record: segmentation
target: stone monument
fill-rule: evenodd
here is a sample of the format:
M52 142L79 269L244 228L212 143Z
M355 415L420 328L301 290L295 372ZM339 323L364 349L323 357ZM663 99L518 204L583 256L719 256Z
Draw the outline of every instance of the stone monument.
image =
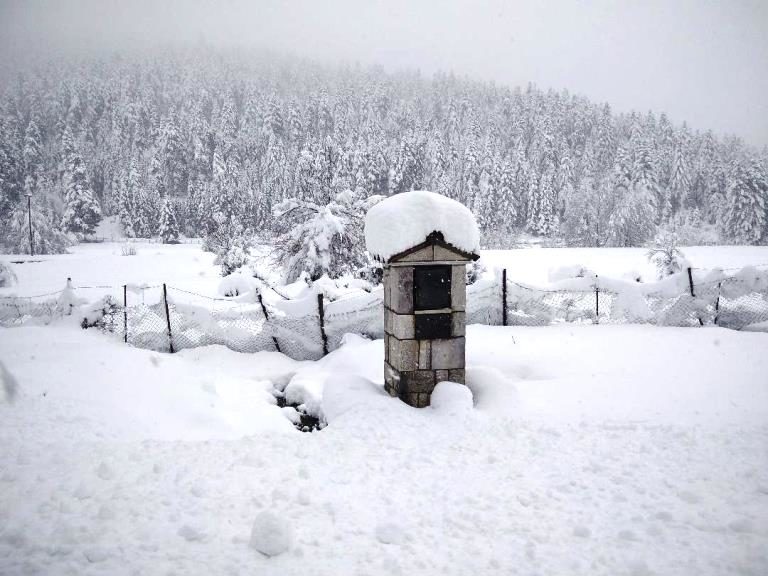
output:
M369 252L383 264L385 355L385 389L413 407L428 407L434 386L442 380L465 384L466 264L478 259L479 237L475 221L468 209L457 202L431 192L417 191L402 193L386 199L373 207L366 218L366 242Z

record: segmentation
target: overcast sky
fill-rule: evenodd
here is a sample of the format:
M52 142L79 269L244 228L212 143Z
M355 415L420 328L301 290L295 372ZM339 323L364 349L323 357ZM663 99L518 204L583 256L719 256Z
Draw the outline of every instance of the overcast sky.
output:
M6 58L24 48L61 50L63 46L94 49L119 48L134 44L193 42L202 37L213 43L251 44L326 60L382 64L389 68L417 67L426 73L443 70L513 85L533 82L542 88L567 89L598 102L607 101L617 110L664 111L676 122L688 121L693 128L740 135L755 146L768 145L768 0L687 0L606 2L489 0L472 2L459 0L303 0L299 1L189 0L135 0L119 2L108 0L0 0L0 48Z

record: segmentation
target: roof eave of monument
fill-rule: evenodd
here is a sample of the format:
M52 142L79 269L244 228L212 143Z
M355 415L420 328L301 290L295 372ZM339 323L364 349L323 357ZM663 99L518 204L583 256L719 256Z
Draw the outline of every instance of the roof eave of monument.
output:
M438 231L434 231L428 235L424 242L392 256L386 260L377 256L373 256L378 260L387 263L396 262L401 259L428 246L439 246L455 253L465 259L475 261L479 259L481 255L464 251L445 241L442 233Z

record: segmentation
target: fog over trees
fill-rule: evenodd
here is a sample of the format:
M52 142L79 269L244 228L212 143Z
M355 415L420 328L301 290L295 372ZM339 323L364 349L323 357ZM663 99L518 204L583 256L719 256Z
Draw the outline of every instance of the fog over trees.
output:
M180 234L226 240L225 253L239 237L257 235L291 237L282 219L291 205L331 220L338 206L365 208L367 198L421 188L439 192L470 206L480 222L486 246L509 246L523 233L541 237L545 242L584 246L641 246L661 231L675 231L684 243L765 243L768 239L768 155L734 138L717 137L704 126L681 125L661 113L614 114L609 106L568 94L531 87L511 87L440 74L429 77L413 72L386 72L378 67L336 67L262 53L199 47L141 55L127 52L99 57L57 59L24 68L4 78L0 103L0 241L5 251L28 251L27 194L31 194L33 224L38 251L63 251L69 238L91 236L101 216L118 215L126 235L174 241Z

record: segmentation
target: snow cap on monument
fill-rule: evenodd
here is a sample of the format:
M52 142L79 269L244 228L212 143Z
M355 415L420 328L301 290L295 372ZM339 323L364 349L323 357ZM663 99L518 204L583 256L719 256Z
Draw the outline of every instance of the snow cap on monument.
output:
M379 202L368 211L365 221L365 236L367 249L371 255L384 261L388 261L394 256L422 243L434 232L441 233L445 242L465 253L476 255L479 251L479 230L472 212L461 203L436 193L425 191L411 191L394 195Z

